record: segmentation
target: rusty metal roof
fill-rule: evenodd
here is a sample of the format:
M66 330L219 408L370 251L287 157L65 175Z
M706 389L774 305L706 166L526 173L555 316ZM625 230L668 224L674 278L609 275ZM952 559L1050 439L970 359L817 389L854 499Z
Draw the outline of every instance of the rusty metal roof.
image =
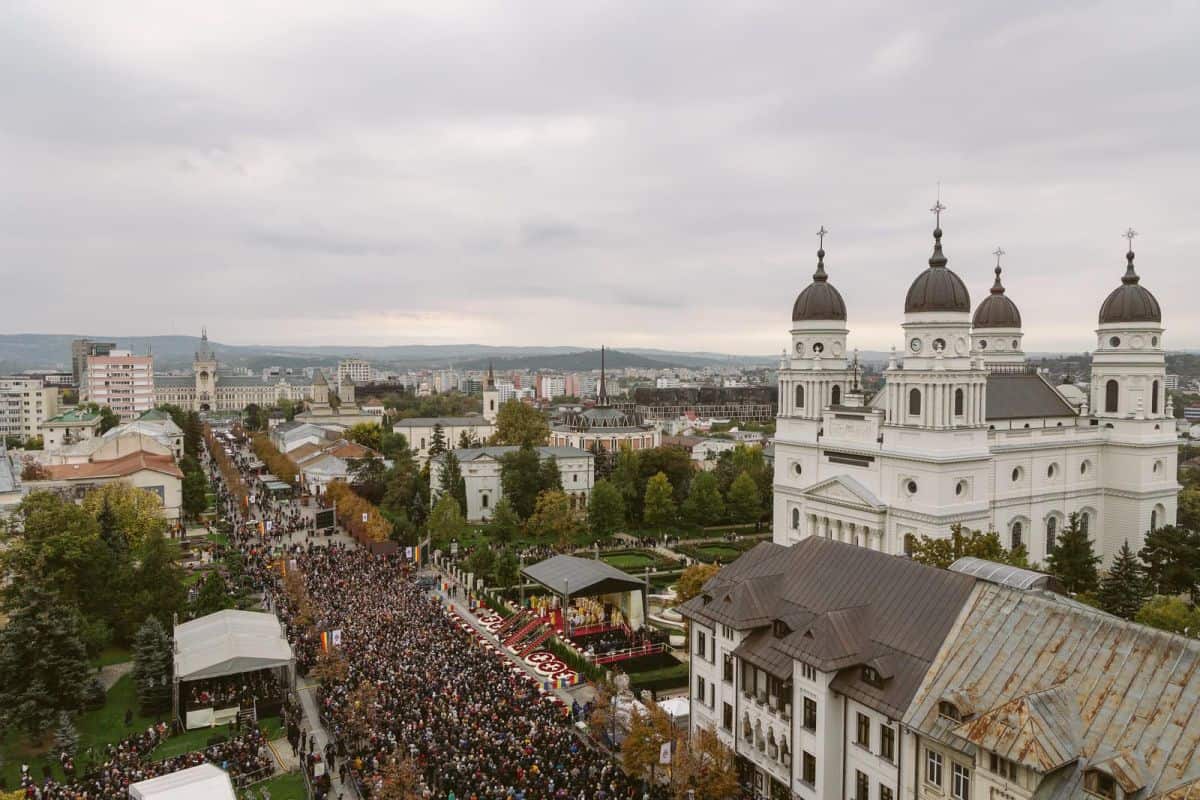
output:
M1036 793L1038 800L1065 800L1083 796L1083 772L1107 764L1139 773L1144 789L1126 796L1132 800L1185 797L1200 785L1200 643L1132 623L1046 592L1027 592L980 582L904 716L905 725L964 752L998 746L1019 757L1049 765L1076 749L1075 763L1048 773ZM940 699L956 688L972 697L979 716L975 724L947 726L937 712ZM1000 729L1011 720L1026 723L1019 735Z

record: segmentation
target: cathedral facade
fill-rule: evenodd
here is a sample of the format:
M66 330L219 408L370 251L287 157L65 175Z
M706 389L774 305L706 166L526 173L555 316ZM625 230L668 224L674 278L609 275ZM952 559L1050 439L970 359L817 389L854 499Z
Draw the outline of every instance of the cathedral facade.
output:
M1051 384L1025 361L1020 311L1004 288L998 264L992 289L973 312L967 286L946 264L939 221L928 267L915 278L905 298L902 351L892 350L881 390L868 400L857 384L857 366L849 360L846 304L826 273L822 246L812 283L800 293L793 307L790 345L780 363L774 487L774 540L783 545L817 535L895 554L909 553L918 536L947 538L956 523L970 530L997 531L1005 547L1023 546L1031 563L1043 562L1073 513L1107 562L1126 540L1136 551L1148 530L1175 522L1178 488L1176 479L1177 437L1165 385L1164 332L1159 302L1140 283L1130 246L1124 277L1100 305L1089 394Z
M282 400L312 402L318 404L327 404L329 388L324 376L318 370L312 379L302 374L283 376L272 382L253 376L220 375L216 356L209 343L206 330L202 334L200 345L194 356L192 375L181 376L154 376L155 405L174 404L186 410L205 411L240 411L253 403L265 408L274 406ZM353 404L354 389L351 384L346 402Z

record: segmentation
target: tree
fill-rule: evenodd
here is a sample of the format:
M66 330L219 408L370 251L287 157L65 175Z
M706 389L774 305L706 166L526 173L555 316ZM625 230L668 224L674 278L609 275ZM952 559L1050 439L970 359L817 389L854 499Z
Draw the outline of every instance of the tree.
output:
M117 427L120 423L120 419L112 409L107 405L99 407L100 418L99 433L102 435L113 428Z
M539 486L541 491L554 490L563 490L561 474L556 457L550 456L539 463Z
M184 610L187 598L187 590L183 582L183 570L178 564L179 548L174 542L159 534L148 538L140 547L138 563L128 583L131 588L127 596L127 605L118 622L118 636L123 639L133 634L136 626L153 614L166 631L171 628L175 614Z
M384 429L381 425L373 422L363 422L354 425L347 429L344 435L347 439L377 452L381 451L383 443Z
M496 431L493 438L495 443L500 445L537 446L545 445L549 435L549 426L544 416L537 410L516 400L511 400L502 404L497 412Z
M220 572L214 570L205 577L192 608L192 618L199 618L226 609L232 608L234 604L226 583Z
M1069 516L1067 525L1059 536L1047 560L1050 571L1061 581L1065 589L1071 593L1093 592L1097 588L1098 582L1097 566L1102 559L1094 554L1093 543L1079 525L1079 517L1077 513L1073 513Z
M458 449L465 449L478 447L481 443L479 439L472 430L462 430L460 434L457 445Z
M692 479L688 496L682 507L683 514L690 521L699 526L706 526L718 523L725 516L725 504L720 492L717 476L710 472L701 472Z
M195 519L206 510L208 503L207 495L208 481L203 471L186 471L181 483L182 493L182 510L186 516Z
M1145 543L1139 554L1145 567L1151 590L1156 594L1171 595L1187 592L1195 596L1200 578L1200 533L1175 526L1165 526L1150 531L1146 534Z
M679 800L725 800L739 795L739 785L736 761L733 751L722 743L710 726L698 729L690 741L677 749L673 759L672 780L675 798Z
M507 498L501 497L495 506L486 527L486 534L491 542L504 545L514 540L520 532L521 526L520 520Z
M1133 619L1144 604L1148 595L1147 584L1143 568L1126 540L1115 557L1109 571L1101 580L1097 598L1101 608L1109 613L1128 619Z
M6 626L0 630L0 714L6 727L16 727L37 738L56 723L59 711L76 713L83 707L91 672L85 648L79 634L79 617L75 610L65 605L36 583L25 584L19 601Z
M609 480L621 493L624 503L627 520L632 524L640 520L642 515L641 502L643 484L640 479L640 459L639 452L623 446L616 457L615 463Z
M492 583L492 575L496 562L496 555L490 547L481 546L473 549L465 561L465 569L473 574L475 579L482 579L488 584Z
M183 442L185 454L197 457L202 450L203 434L203 425L199 413L195 411L188 411L183 428Z
M428 449L429 457L432 459L441 454L447 451L447 447L446 438L443 426L439 423L435 423L433 427L430 445Z
M346 459L349 482L354 491L364 499L373 504L379 504L383 501L387 488L387 469L382 459L368 456L369 457Z
M753 522L760 518L762 511L762 498L758 486L748 471L742 471L730 486L728 497L728 507L731 518L737 523L748 523Z
M659 473L665 474L673 490L673 498L678 506L686 498L691 480L695 470L693 462L687 452L678 447L658 447L638 452L639 480L643 487L650 478Z
M260 405L253 403L249 403L243 410L243 424L246 429L253 432L264 430L267 426L267 417Z
M1200 611L1180 598L1157 595L1149 600L1139 611L1135 618L1136 622L1163 630L1195 637L1200 630Z
M911 556L914 561L947 570L958 558L970 557L1022 567L1027 567L1024 549L1019 547L1011 551L1005 550L998 534L994 531L983 533L979 531L968 531L959 523L951 527L950 538L936 538L923 535L913 543Z
M462 473L460 463L453 451L445 451L440 468L440 473L439 477L443 491L451 495L459 504L461 510L465 514L467 510L467 503L465 479Z
M428 522L428 531L433 540L441 545L448 545L451 540L461 537L465 531L466 524L464 520L457 500L448 493L443 493L439 498L433 509Z
M625 517L624 500L619 489L607 480L600 479L596 482L589 497L588 510L588 525L593 534L600 538L608 539L624 525Z
M643 518L646 525L656 529L663 529L675 522L677 511L673 496L673 490L665 473L658 472L647 482L644 499Z
M674 726L669 716L656 704L651 704L648 708L648 712L641 712L636 706L632 708L627 734L621 746L622 764L627 774L636 777L652 776L659 762L662 745L674 739Z
M676 604L682 604L700 594L703 585L720 571L720 566L716 564L701 564L697 563L685 568L676 584Z
M537 498L542 489L539 455L532 445L525 445L516 451L508 453L501 457L501 481L503 493L521 519L528 519L533 513Z
M1200 486L1186 486L1180 492L1178 498L1177 523L1178 527L1191 531L1200 531Z
M496 584L505 589L513 587L520 579L520 565L519 560L511 548L505 546L495 561L493 572Z
M73 723L71 714L66 711L59 711L58 720L53 742L54 750L61 754L66 754L74 757L77 753L80 737Z
M576 521L570 505L570 499L565 492L554 490L548 490L539 493L535 506L535 511L528 521L527 528L535 536L550 538L561 542L567 540L576 527Z
M97 518L103 508L107 507L115 519L116 527L123 535L130 549L135 549L152 535L166 533L167 525L162 512L162 501L156 493L121 482L106 484L89 492L84 498L82 506L93 518Z
M133 667L132 678L139 702L139 707L143 715L157 714L167 709L171 703L172 643L164 627L157 617L149 615L138 629L132 644Z
M378 800L419 800L423 797L422 790L423 785L417 765L410 759L400 759L393 755L381 770L381 784L378 794Z

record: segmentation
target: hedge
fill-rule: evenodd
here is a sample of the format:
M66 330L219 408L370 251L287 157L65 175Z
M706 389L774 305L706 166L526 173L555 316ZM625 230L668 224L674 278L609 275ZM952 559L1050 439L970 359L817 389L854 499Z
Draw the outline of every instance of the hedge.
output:
M688 665L683 662L678 665L639 673L629 673L631 689L659 691L688 686Z
M350 534L361 541L383 541L389 539L392 527L378 507L364 499L352 490L349 485L341 481L331 481L326 488L326 500L336 504L338 521Z

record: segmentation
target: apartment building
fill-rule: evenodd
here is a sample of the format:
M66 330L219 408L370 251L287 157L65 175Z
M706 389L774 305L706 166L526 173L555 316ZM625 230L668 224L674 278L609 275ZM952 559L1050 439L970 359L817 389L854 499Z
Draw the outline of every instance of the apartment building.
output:
M53 386L47 386L42 378L16 376L12 377L0 377L0 437L13 436L23 440L38 436L43 423L58 414L58 389Z
M83 398L90 402L109 406L123 422L131 421L155 407L155 391L152 356L136 356L126 350L115 350L104 356L91 356L87 357L86 382L81 387Z
M116 343L98 341L85 338L72 340L71 351L72 373L75 385L82 387L86 380L85 376L87 365L87 359L92 356L106 356L116 349Z

